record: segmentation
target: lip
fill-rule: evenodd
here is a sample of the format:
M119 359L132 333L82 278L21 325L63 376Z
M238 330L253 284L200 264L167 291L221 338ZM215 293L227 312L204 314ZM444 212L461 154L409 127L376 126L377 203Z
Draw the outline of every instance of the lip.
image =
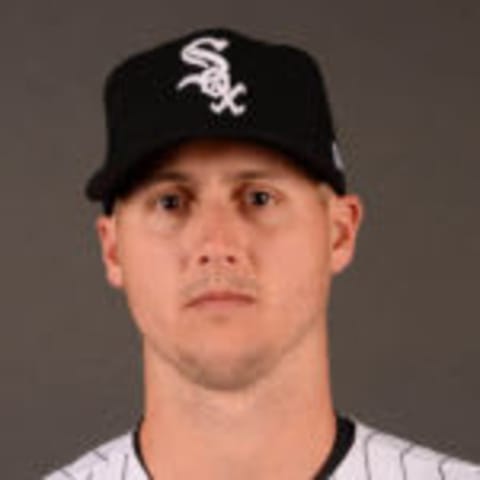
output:
M242 293L232 291L220 290L216 291L208 291L201 295L196 297L187 304L187 307L197 306L203 304L218 304L247 303L251 304L255 301L253 297Z

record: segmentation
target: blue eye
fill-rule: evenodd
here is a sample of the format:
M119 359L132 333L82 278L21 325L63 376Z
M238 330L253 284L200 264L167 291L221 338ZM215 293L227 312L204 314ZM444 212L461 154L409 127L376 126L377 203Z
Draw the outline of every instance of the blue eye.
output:
M157 195L155 201L158 208L164 211L175 213L184 210L189 206L190 194L181 192L170 192ZM267 207L269 202L271 203L275 200L275 196L267 190L257 188L255 189L246 190L245 192L243 201L245 206L252 207Z
M158 197L157 203L161 205L163 209L168 210L174 210L176 206L177 207L182 206L183 202L180 195L176 194L166 194Z
M256 205L260 205L260 206L264 205L269 202L267 201L272 197L270 193L263 190L251 190L248 195L249 199L252 199L254 204Z

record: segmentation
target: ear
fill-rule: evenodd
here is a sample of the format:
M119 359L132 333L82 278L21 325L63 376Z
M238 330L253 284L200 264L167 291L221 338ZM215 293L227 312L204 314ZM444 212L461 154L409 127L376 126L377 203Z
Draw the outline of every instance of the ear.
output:
M108 281L113 288L121 288L123 285L123 280L122 269L118 253L118 241L117 228L118 226L114 215L110 216L102 215L97 218L95 225L101 248L102 258L105 269L105 274Z
M352 194L341 196L334 196L330 204L331 236L331 267L332 273L336 274L342 272L351 262L354 255L358 233L364 214L364 208L359 196Z

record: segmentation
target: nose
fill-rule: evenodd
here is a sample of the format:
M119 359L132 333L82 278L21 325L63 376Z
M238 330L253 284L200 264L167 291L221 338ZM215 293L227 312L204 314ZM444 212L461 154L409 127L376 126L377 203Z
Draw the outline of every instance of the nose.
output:
M197 225L198 233L195 237L199 243L195 243L196 257L196 263L201 266L222 267L231 267L237 265L241 260L242 253L241 244L242 237L239 221L234 210L225 206L217 205L213 206L211 205L203 209L199 214Z
M210 264L220 264L218 265L227 264L233 264L237 263L235 255L231 254L221 254L213 253L207 254L203 253L199 258L199 265Z

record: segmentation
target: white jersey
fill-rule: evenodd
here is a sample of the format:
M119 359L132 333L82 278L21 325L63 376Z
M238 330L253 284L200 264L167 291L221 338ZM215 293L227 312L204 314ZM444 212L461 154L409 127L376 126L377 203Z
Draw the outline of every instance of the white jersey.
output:
M327 462L333 467L329 472L320 471L312 480L480 480L480 466L436 451L375 429L355 419L349 420L352 430L351 440L346 444L344 440L339 441L338 434L333 451ZM46 476L42 480L152 480L143 465L136 442L136 431L132 429L122 435L109 441L86 453L70 464Z

